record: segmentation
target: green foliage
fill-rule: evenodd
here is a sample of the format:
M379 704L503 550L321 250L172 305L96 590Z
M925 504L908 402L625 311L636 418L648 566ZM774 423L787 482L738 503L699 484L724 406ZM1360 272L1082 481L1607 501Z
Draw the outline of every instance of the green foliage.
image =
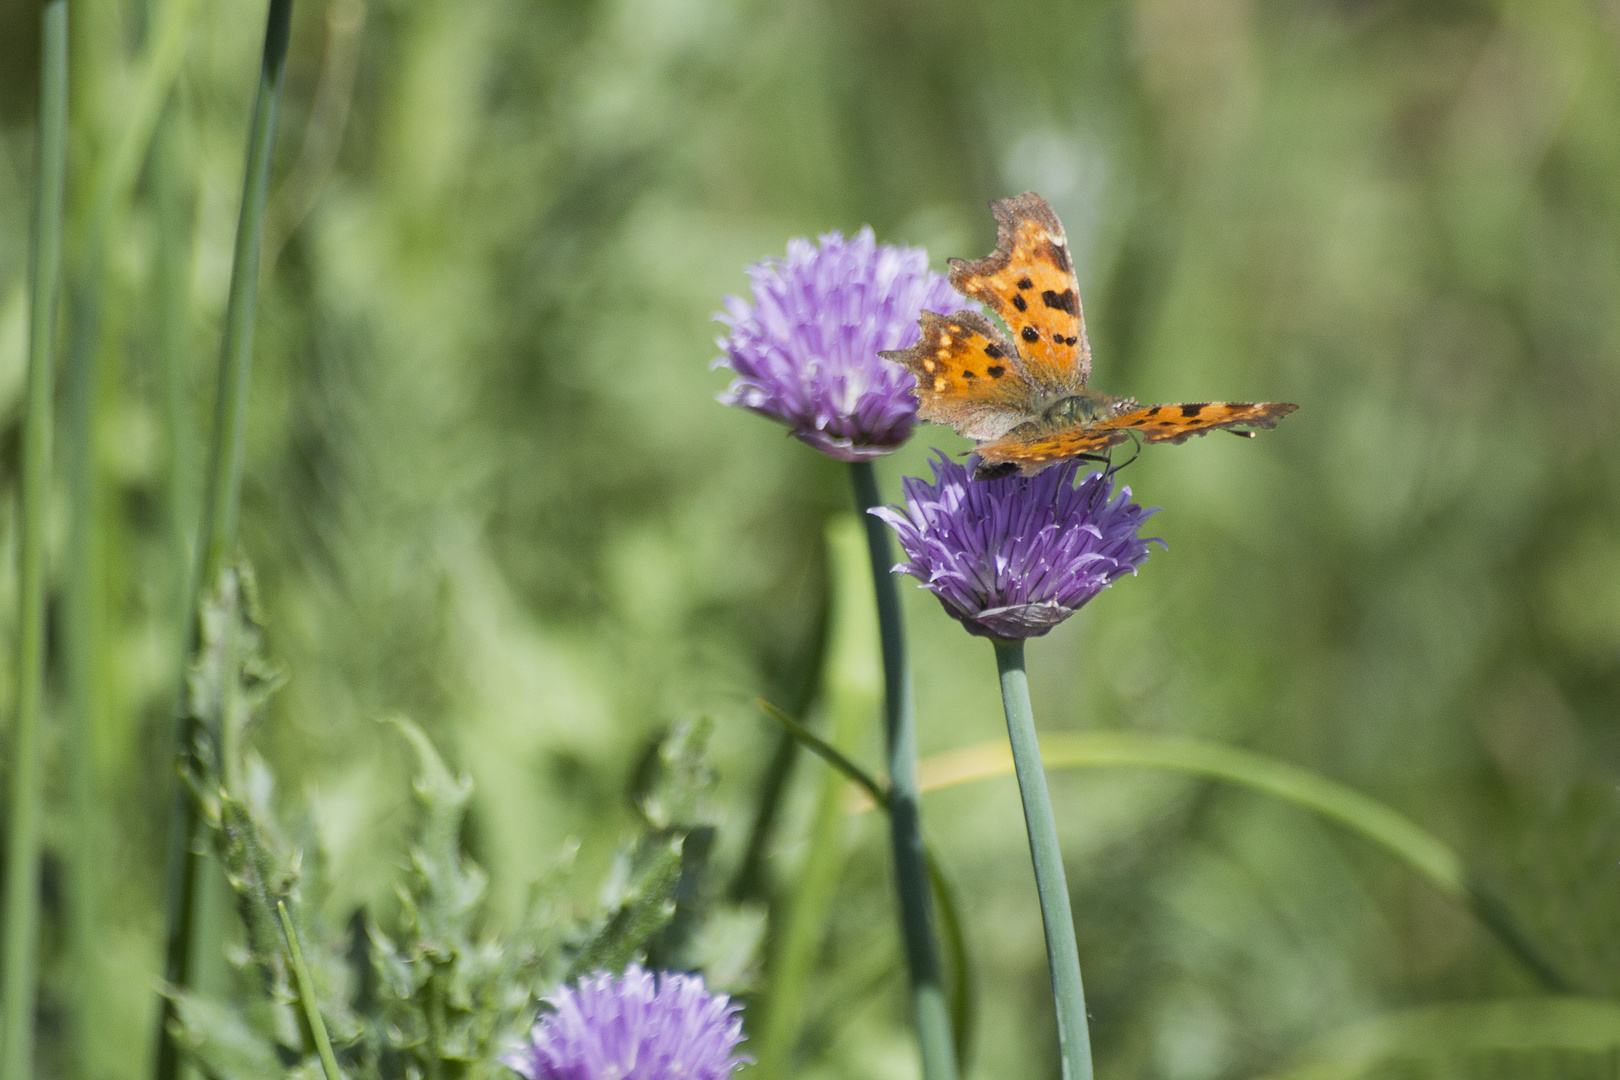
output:
M534 888L529 905L508 933L492 925L486 875L465 857L462 838L473 785L465 775L452 774L427 734L406 719L393 722L418 758L414 788L421 819L398 892L399 916L388 930L361 915L348 936L331 933L309 899L323 891L319 819L310 813L301 822L299 843L290 842L274 808L274 785L269 767L245 749L249 730L282 679L263 656L252 574L238 565L227 569L201 606L201 642L189 682L189 698L198 738L190 781L236 902L242 933L241 963L258 973L259 988L245 1011L191 991L176 991L178 1036L200 1064L223 1080L252 1076L323 1076L318 1052L328 1035L350 1077L475 1079L495 1074L494 1057L520 1042L538 998L559 981L602 969L619 970L642 955L655 936L670 926L683 881L683 843L702 819L704 794L713 781L704 751L713 727L707 720L679 726L653 749L639 805L646 825L618 856L594 917L582 918L563 897L573 866L568 858Z

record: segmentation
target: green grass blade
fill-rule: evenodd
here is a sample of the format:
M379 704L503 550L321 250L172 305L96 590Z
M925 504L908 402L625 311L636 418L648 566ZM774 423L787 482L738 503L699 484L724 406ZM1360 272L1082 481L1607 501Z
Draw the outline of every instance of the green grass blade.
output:
M744 853L729 890L733 900L764 899L768 891L764 866L765 858L780 817L781 804L800 746L791 732L783 730L759 781L759 791ZM818 614L800 650L801 656L788 683L789 707L794 715L805 715L814 701L824 665L830 599L826 588L818 591Z
M199 545L199 581L211 583L235 543L245 447L246 419L262 241L278 106L290 29L292 0L270 0L261 77L249 141L244 192L235 245L226 313L209 481L204 492L202 539Z
M862 789L874 803L887 809L889 797L887 785L863 769L835 746L822 739L778 707L762 699L757 702L758 706L780 724L788 734L801 745L810 750Z
M203 582L213 582L235 542L245 444L246 415L261 249L277 111L290 31L292 0L270 0L262 65L250 132L244 185L225 320L214 433L188 615L195 619L195 602ZM197 823L190 795L180 784L171 813L165 981L181 989L189 984L199 922L195 919L200 859L193 841ZM179 1067L178 1049L169 1031L174 998L166 997L159 1023L159 1049L154 1075L158 1080L173 1080ZM193 740L189 720L181 709L174 746L175 761L188 754Z
M1399 858L1428 879L1440 891L1466 905L1550 990L1563 991L1574 985L1541 951L1504 902L1483 886L1448 845L1395 810L1343 784L1303 768L1256 753L1192 738L1117 731L1048 735L1039 741L1046 769L1108 767L1159 769L1208 777L1248 787L1316 813L1350 829ZM1013 772L1013 761L1005 746L997 742L955 750L922 762L922 790L933 790Z
M342 1080L343 1075L336 1062L328 1034L316 1000L313 982L303 952L297 930L284 901L277 901L277 907L285 942L296 983L300 1004L315 1043L326 1080Z
M23 1080L32 1076L39 931L40 820L42 792L40 731L45 693L45 593L48 496L50 492L55 318L60 273L67 116L68 12L66 0L49 0L42 12L42 48L33 247L30 270L30 334L20 491L18 696L11 761L11 802L7 862L3 970L0 986L0 1080Z

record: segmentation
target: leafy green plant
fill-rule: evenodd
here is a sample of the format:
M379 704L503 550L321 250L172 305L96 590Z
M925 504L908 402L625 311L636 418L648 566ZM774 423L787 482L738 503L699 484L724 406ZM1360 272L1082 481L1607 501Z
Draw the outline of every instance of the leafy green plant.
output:
M407 720L393 721L418 758L414 788L422 818L398 887L399 914L388 928L359 911L346 930L334 931L318 914L325 878L319 820L312 812L286 823L276 812L274 776L248 746L252 727L283 676L264 656L252 573L241 564L225 568L200 611L201 649L188 681L188 704L198 737L188 783L236 901L242 940L233 957L250 985L245 1007L174 987L175 1035L207 1071L223 1080L270 1076L471 1079L497 1074L496 1057L519 1041L539 996L559 981L601 969L620 970L674 926L683 888L691 895L686 918L696 927L702 920L700 869L685 859L688 841L704 822L704 792L713 780L703 752L712 727L706 720L677 726L650 756L636 798L644 826L621 849L594 912L578 913L566 897L573 866L571 847L535 889L512 928L498 928L490 914L487 876L464 855L461 839L473 783L451 771L425 732Z

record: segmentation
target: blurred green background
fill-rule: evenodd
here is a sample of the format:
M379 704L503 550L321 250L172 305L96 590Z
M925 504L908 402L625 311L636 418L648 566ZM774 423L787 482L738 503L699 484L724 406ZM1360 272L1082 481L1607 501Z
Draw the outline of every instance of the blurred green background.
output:
M241 546L259 571L271 648L293 676L258 739L289 796L313 799L330 831L335 920L362 903L386 909L411 812L407 749L379 719L414 718L479 785L468 841L509 911L570 836L598 871L632 820L624 789L646 747L672 720L713 715L723 814L714 861L722 877L737 867L776 734L752 700L795 701L827 591L822 523L850 505L845 472L757 417L716 405L712 311L791 236L872 225L882 241L926 245L934 263L991 249L989 199L1036 189L1057 208L1072 241L1101 390L1152 400L1271 399L1302 405L1275 433L1151 449L1123 475L1169 548L1029 651L1037 720L1049 731L1116 728L1217 738L1321 771L1395 807L1458 848L1587 994L1620 994L1620 215L1620 5L1554 0L1532 5L1381 0L1133 0L1125 2L298 0L277 154L253 383ZM100 351L94 576L101 596L89 746L53 730L46 901L59 891L69 825L61 762L90 753L98 777L103 1012L87 1039L101 1076L137 1076L148 1059L158 961L180 546L192 535L263 21L261 4L108 2L75 4L65 346ZM1278 1070L1334 1031L1407 1006L1530 996L1543 988L1469 913L1364 841L1253 793L1161 773L1092 771L1053 776L1102 1076L1203 1080ZM1039 918L1014 782L1004 778L926 796L925 825L960 884L984 993L974 1077L1054 1077L1058 1068ZM914 1077L882 829L855 822L798 1049L803 1077ZM15 655L15 495L25 337L38 5L2 0L0 36L0 645ZM906 582L924 755L1002 736L992 654ZM168 112L94 272L92 207L142 87L163 10L184 46ZM1608 1075L1608 1054L1526 1052L1510 1061L1465 1053L1386 1075ZM798 762L767 863L772 889L792 890L821 766ZM42 1023L47 1070L63 1055L61 911L49 914ZM878 471L890 499L935 447L964 448L947 429L926 427ZM85 334L84 295L100 280L96 335ZM163 312L179 309L188 333L165 339ZM0 664L0 702L14 700L14 666ZM875 715L861 757L881 761Z

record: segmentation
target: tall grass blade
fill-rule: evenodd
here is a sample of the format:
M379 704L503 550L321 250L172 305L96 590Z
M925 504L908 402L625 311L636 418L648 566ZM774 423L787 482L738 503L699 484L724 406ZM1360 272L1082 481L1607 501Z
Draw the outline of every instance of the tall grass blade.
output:
M214 432L188 614L193 619L201 582L213 582L235 542L245 444L246 412L262 239L278 104L290 31L292 0L270 0L261 72L250 132L244 186L225 321ZM197 908L200 862L196 841L197 818L189 791L177 784L169 837L170 863L167 887L168 911L164 978L174 988L189 986L197 943ZM159 1080L172 1080L178 1069L178 1048L170 1032L174 997L165 997L157 1035L159 1047L154 1075ZM190 718L180 709L173 753L177 763L193 743Z
M45 688L45 600L47 512L51 472L54 334L61 256L67 115L68 11L66 0L48 0L42 12L42 58L36 157L34 236L30 262L31 309L20 493L18 694L11 759L10 829L7 849L3 972L0 983L0 1080L23 1080L32 1076L39 934L41 774L40 740Z

